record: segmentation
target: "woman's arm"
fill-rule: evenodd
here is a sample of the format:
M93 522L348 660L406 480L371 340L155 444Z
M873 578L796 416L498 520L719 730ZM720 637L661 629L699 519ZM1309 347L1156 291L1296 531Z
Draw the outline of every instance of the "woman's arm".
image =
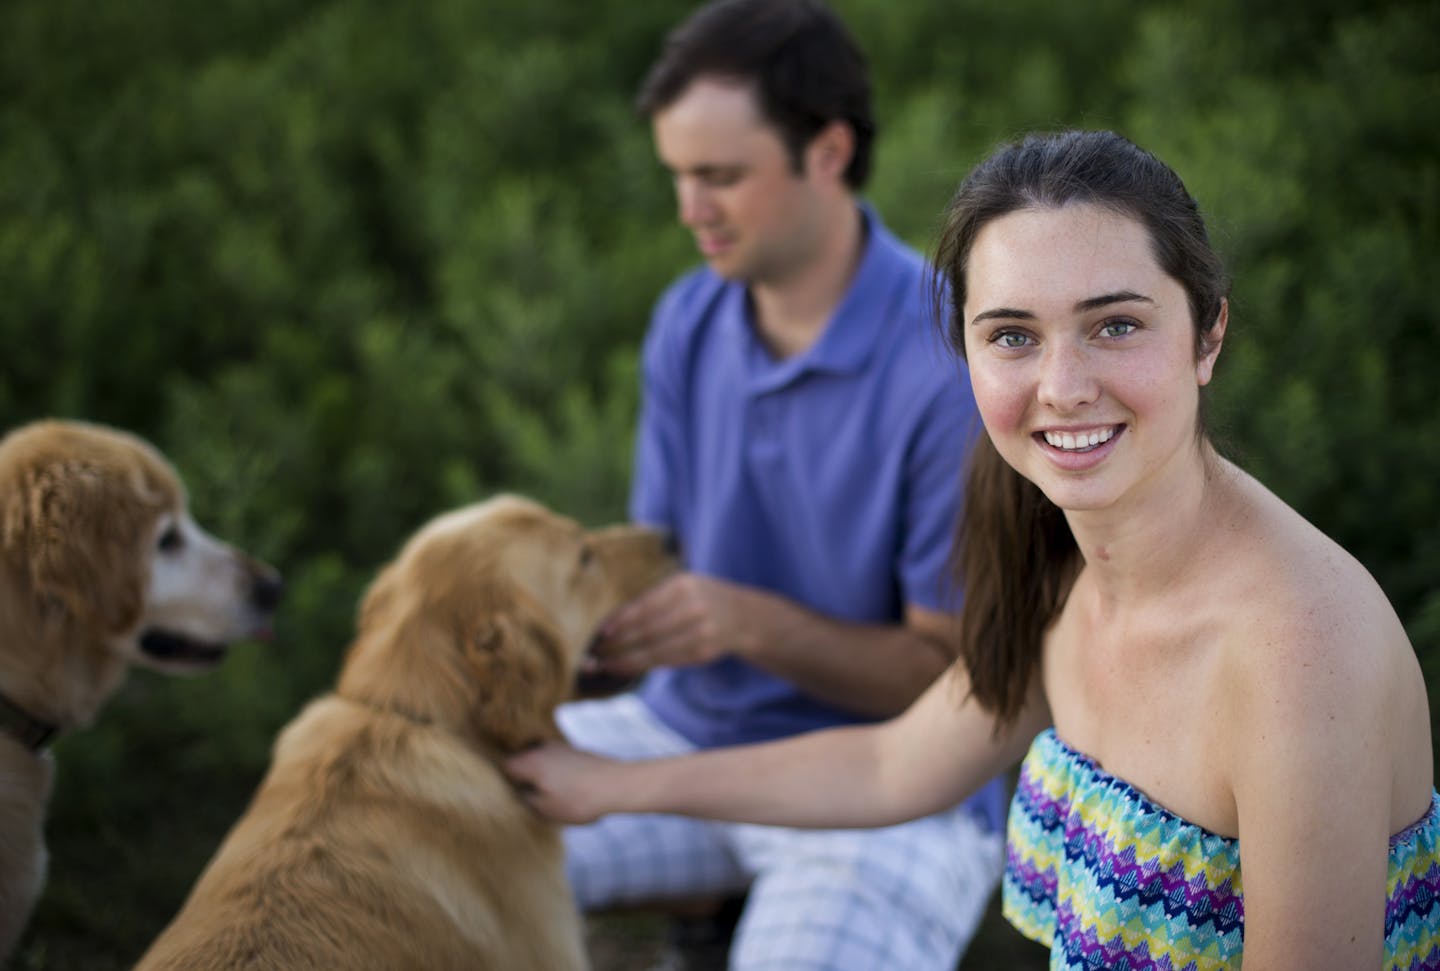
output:
M1249 645L1246 684L1236 695L1229 743L1232 784L1239 828L1245 905L1245 968L1317 971L1381 967L1389 839L1395 816L1396 764L1393 701L1382 629L1317 629L1268 631L1269 636ZM1416 815L1427 803L1419 800Z
M906 712L884 723L813 732L774 742L700 752L680 757L634 762L616 762L553 743L509 759L506 768L536 810L561 822L583 823L613 812L660 812L731 821L813 828L875 827L918 818L960 802L1018 758L1049 718L1037 684L1030 703L1015 724L996 734L993 719L969 698L963 674L957 668L939 678Z

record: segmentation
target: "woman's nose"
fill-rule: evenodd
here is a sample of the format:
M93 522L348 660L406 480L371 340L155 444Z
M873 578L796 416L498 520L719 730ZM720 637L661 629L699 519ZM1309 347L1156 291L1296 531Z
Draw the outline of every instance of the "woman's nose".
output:
M1069 342L1053 342L1044 349L1037 392L1040 403L1057 411L1068 412L1094 402L1099 397L1099 381L1086 350Z

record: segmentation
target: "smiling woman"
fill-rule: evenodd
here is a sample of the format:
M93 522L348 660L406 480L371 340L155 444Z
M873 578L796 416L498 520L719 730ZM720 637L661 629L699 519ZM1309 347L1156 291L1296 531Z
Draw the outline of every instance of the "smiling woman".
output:
M576 822L611 812L667 812L774 825L833 827L884 826L951 806L996 772L1025 756L1008 820L1004 912L1022 933L1052 948L1051 968L1335 969L1440 967L1440 796L1434 792L1427 697L1413 649L1383 593L1358 562L1214 449L1204 431L1201 389L1211 381L1228 322L1227 281L1194 201L1167 165L1112 132L1064 132L1003 147L969 175L954 199L938 263L949 289L951 340L967 361L987 435L972 466L959 544L964 664L890 722L669 759L618 763L553 746L512 762L543 812Z
M957 194L939 261L950 287L952 344L965 356L988 438L977 450L960 544L960 568L968 595L961 624L972 692L1004 725L1027 722L1041 697L1054 727L1040 735L1026 760L1011 815L1005 913L1022 932L1052 946L1062 968L1166 956L1204 966L1346 967L1414 967L1440 961L1434 907L1413 905L1433 894L1440 820L1433 790L1425 692L1413 651L1383 594L1357 562L1213 449L1204 431L1202 390L1212 379L1228 323L1227 282L1193 198L1164 163L1110 132L1068 132L1007 146L976 169ZM1177 879L1199 892L1162 901L1161 887ZM1082 860L1055 843L1062 833L1091 847Z
M1162 434L1160 424L1189 424L1197 450L1206 433L1203 388L1210 380L1228 320L1229 275L1212 247L1196 202L1170 168L1113 134L1072 133L1026 141L981 163L957 192L937 256L951 303L949 342L969 363L972 383L987 382L987 394L976 394L987 429L972 457L958 564L974 607L961 616L973 691L1002 718L1012 717L1023 703L1039 657L1040 637L1064 600L1075 565L1075 538L1038 475L1082 491L1109 472L1107 461L1136 423L1126 419L1127 402L1145 402L1142 448L1181 444L1176 427ZM1166 369L1194 376L1149 387ZM1026 420L1036 423L1028 432L1015 429ZM1118 397L1115 380L1127 389Z

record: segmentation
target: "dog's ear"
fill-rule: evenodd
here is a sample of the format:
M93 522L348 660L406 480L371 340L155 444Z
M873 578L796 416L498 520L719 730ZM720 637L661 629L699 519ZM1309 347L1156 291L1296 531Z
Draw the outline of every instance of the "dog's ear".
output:
M156 514L153 506L140 504L134 496L118 495L116 483L101 467L78 461L51 464L37 469L20 480L19 487L6 497L3 518L3 545L7 556L16 562L41 610L61 611L78 620L94 624L109 634L133 628L141 616L145 586L143 533Z
M569 675L561 633L523 593L501 610L495 612L480 625L467 649L479 697L474 716L478 733L495 741L504 751L518 751L538 741L560 737L554 718L554 708L570 695Z
M359 611L357 635L346 653L336 688L342 695L384 710L392 710L422 721L433 721L453 728L461 725L472 706L473 693L460 658L465 640L446 612L430 607L423 594L400 565L392 563L383 569L365 593Z

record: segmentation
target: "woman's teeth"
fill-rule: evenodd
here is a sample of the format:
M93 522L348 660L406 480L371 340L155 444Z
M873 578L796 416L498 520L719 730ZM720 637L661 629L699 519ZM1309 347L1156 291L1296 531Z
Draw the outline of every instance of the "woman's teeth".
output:
M1043 435L1046 442L1053 447L1068 451L1081 451L1096 447L1110 440L1115 434L1114 426L1105 429L1091 431L1087 433L1055 432L1045 431Z

